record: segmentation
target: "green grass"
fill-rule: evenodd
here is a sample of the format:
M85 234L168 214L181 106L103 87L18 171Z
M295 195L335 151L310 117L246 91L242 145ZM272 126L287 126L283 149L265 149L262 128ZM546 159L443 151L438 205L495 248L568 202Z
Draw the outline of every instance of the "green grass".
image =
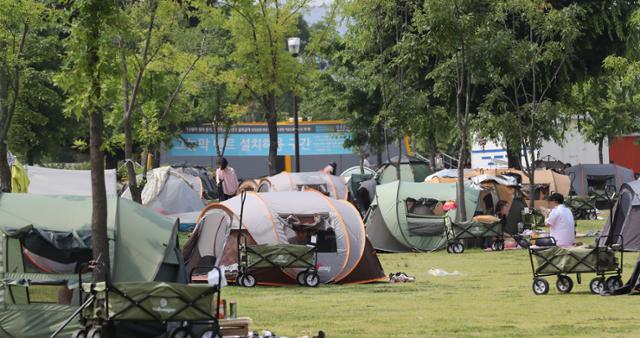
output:
M606 297L590 295L587 282L595 275L583 275L583 285L575 284L572 294L559 294L555 289L555 278L547 278L553 288L547 296L535 296L531 290L531 273L527 251L484 252L477 249L471 249L460 255L451 255L443 251L431 253L379 254L386 273L401 271L416 276L416 283L395 284L381 283L365 285L323 285L317 288L287 287L258 287L251 289L228 287L223 290L223 298L238 301L239 315L253 318L252 330L270 329L281 335L295 337L323 330L331 337L437 337L454 336L458 337L575 336L600 337L637 337L640 330L640 323L637 319L638 298L632 296ZM426 272L431 268L440 268L449 271L460 271L462 276L432 277ZM602 228L603 221L580 221L579 232ZM625 282L638 255L634 253L625 257ZM589 243L594 239L588 238L583 241Z

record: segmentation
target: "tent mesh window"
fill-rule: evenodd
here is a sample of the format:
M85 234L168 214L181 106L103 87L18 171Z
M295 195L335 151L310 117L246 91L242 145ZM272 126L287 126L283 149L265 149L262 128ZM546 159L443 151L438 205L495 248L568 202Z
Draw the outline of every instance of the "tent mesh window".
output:
M297 187L299 191L305 191L314 190L319 192L327 196L331 196L330 195L329 189L328 189L326 184L306 184L304 185L298 185Z
M317 252L330 253L337 252L337 245L335 232L332 228L327 230L321 230L316 233L317 237L317 241L316 245L317 249Z
M611 184L615 185L615 176L609 175L588 175L587 178L587 183L589 187L593 187L593 189L599 190L603 190L607 187L606 186Z
M417 200L409 197L405 202L407 213L407 221L409 233L413 235L422 236L436 236L444 233L446 224L443 217L444 213L442 209L442 203L437 200L428 198L422 198Z

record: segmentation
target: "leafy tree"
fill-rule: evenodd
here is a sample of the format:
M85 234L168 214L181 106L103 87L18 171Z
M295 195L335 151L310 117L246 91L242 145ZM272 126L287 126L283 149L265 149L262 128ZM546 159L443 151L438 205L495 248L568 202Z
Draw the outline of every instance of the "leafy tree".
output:
M447 102L453 101L453 108L449 110L454 112L459 137L458 160L458 196L464 196L464 168L468 158L471 119L477 110L477 90L485 81L486 70L482 62L490 46L487 42L493 38L494 28L491 21L491 1L477 1L457 0L451 1L436 0L424 2L424 8L415 16L414 25L420 38L415 41L431 51L425 56L437 60L432 70L426 76L432 83L433 95L444 103L444 107L452 107ZM464 219L466 214L466 206L463 198L458 198L459 215Z
M48 19L49 9L41 1L27 1L1 0L0 6L0 60L0 191L11 192L11 172L7 161L9 129L21 96L24 83L24 74L30 70L37 58L38 53L34 53L32 48L27 54L27 48L39 42L40 38L39 31L44 29Z
M235 82L236 87L241 87L249 91L253 97L264 109L270 140L268 162L269 172L274 175L277 170L276 166L278 142L277 128L278 114L277 98L292 89L292 78L301 73L302 67L286 50L286 38L296 35L299 14L309 5L309 0L259 0L255 2L241 1L230 1L225 4L232 10L227 26L231 33L236 47L230 58L236 66L231 72Z
M104 102L102 86L103 76L111 71L109 64L113 57L106 52L104 47L110 43L108 36L104 32L110 30L113 24L115 10L114 2L98 0L78 0L73 3L72 28L66 44L68 55L66 69L58 80L66 90L68 94L67 107L68 111L78 116L89 114L90 132L90 151L92 196L92 242L93 258L100 263L98 267L94 272L94 280L104 282L110 270L109 247L109 239L107 235L107 204L104 174L103 132L104 126Z
M603 164L603 144L605 140L611 140L621 135L632 132L638 127L640 112L638 105L640 98L640 86L637 82L640 78L640 63L616 56L608 56L603 63L604 73L598 77L594 77L574 85L572 89L573 106L579 118L579 125L582 133L587 140L598 145L599 162Z
M533 195L535 187L535 168L533 164L536 159L537 151L545 140L562 140L564 127L563 118L567 116L558 97L562 89L559 78L574 52L574 45L580 33L578 18L580 13L580 7L572 5L557 9L548 3L539 4L527 1L502 1L495 8L495 17L499 26L505 27L496 32L492 40L493 48L485 55L492 91L486 96L483 109L486 122L495 119L493 125L507 140L515 140L525 152L526 173L530 181L530 195ZM503 114L496 119L494 111Z

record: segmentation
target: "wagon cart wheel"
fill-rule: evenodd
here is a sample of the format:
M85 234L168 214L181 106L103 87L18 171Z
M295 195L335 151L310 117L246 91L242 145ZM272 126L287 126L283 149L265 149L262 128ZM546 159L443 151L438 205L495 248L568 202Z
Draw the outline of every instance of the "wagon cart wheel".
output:
M236 277L235 281L235 285L239 286L243 286L242 280L243 276L242 274L238 274Z
M570 293L573 287L573 282L571 278L565 275L558 275L558 278L556 282L556 287L559 292L564 293Z
M447 246L447 252L451 254L452 252L453 254L453 244L449 243Z
M244 275L241 281L242 281L242 286L247 287L254 287L256 284L256 279L252 274L248 273Z
M460 254L464 252L465 248L464 244L460 242L453 244L453 252L457 254Z
M505 245L505 241L501 239L501 240L498 241L498 251L504 251Z
M317 272L313 271L310 271L305 274L304 279L305 284L310 287L317 287L319 284L319 276Z
M548 293L549 289L549 285L547 281L543 278L535 278L533 282L532 287L534 294L539 295L543 295Z
M85 337L88 338L101 338L102 336L102 328L100 327L92 327L87 333Z
M87 333L86 329L78 329L72 333L71 338L85 338L87 337Z
M170 338L191 338L193 337L188 327L178 327L174 329L173 329L169 335Z
M220 338L222 337L219 332L218 330L210 329L206 329L205 332L204 330L200 336L200 338Z
M592 294L598 294L602 293L605 289L605 285L606 286L604 277L596 277L590 281L589 286L590 290Z
M623 286L623 283L621 277L616 275L617 276L612 276L607 278L606 281L606 286L609 291L615 290Z
M299 285L304 286L305 284L305 274L309 271L305 270L300 272L297 274L296 280Z
M493 241L491 244L491 247L492 251L498 251L497 246L497 241Z

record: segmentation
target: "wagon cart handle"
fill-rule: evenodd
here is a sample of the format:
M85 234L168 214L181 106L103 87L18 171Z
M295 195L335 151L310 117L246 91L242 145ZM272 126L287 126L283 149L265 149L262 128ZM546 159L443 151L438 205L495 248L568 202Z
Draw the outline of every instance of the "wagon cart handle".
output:
M620 247L620 272L622 272L622 268L624 264L624 240L622 235L620 234L615 234L611 235L601 235L597 237L595 241L596 247L598 249L600 245L601 240L610 238L619 239ZM612 250L614 245L612 242L611 246ZM597 249L597 254L600 251L598 250Z
M246 198L246 191L242 191L240 196L241 200L240 212L239 225L239 229L237 239L236 237L237 243L237 251L238 273L240 273L239 269L240 265L241 257L240 247L241 237L245 237L242 234L243 217L244 209ZM244 244L246 247L247 242L246 238L245 239Z
M79 308L75 310L73 314L63 322L63 324L49 337L51 338L55 338L72 320L76 317L88 306L94 301L95 297L95 295L91 295Z

